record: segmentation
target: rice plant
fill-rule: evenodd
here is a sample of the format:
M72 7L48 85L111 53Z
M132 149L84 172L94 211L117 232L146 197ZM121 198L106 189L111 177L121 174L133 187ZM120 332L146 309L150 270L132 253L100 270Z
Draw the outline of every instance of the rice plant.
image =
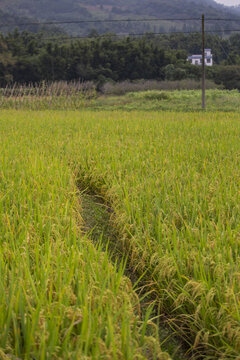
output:
M172 329L182 337L197 358L214 359L237 359L240 352L239 268L240 200L239 142L240 130L240 113L191 113L102 111L60 112L2 111L0 123L1 168L0 172L1 196L0 204L1 224L0 329L0 346L6 354L26 358L112 358L135 359L147 357L163 358L156 335L149 337L145 326L149 320L141 322L136 310L138 301L127 279L123 275L123 267L118 270L109 260L109 255L95 248L81 232L78 184L101 195L114 211L112 220L118 232L124 254L128 254L132 268L151 288L162 314L169 319Z
M76 184L76 179L65 155L63 142L70 140L74 124L62 123L61 127L57 127L58 116L53 113L9 112L2 111L0 119L0 219L0 359L148 359L169 359L168 355L161 351L158 338L158 334L151 321L151 314L143 318L139 312L139 300L132 287L131 281L124 275L124 262L118 265L112 261L108 252L102 250L101 243L96 247L82 231L81 197Z

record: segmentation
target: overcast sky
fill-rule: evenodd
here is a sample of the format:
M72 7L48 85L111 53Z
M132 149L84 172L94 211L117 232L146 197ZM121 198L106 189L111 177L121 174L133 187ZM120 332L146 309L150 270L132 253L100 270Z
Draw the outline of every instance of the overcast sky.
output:
M240 0L214 0L217 2L223 4L227 6L238 5L240 5Z

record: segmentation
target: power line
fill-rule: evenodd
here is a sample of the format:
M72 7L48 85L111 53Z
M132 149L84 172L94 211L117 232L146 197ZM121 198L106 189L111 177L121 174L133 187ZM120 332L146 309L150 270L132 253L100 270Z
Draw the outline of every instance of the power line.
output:
M35 22L28 22L9 24L4 24L0 25L0 29L1 28L16 26L27 26L42 25L40 26L49 25L56 25L73 24L94 23L109 23L130 22L147 22L168 21L199 21L202 19L197 17L195 18L154 18L132 19L108 19L102 20L98 19L94 20L75 20L57 21ZM223 21L240 22L240 18L235 19L225 18L227 19L221 18L206 18L205 22L206 21Z
M30 25L28 26L39 25L52 25L73 24L92 23L104 23L125 22L142 22L163 21L197 21L200 19L198 18L193 18L175 19L171 18L167 19L168 18L162 19L158 18L148 19L150 18L146 18L144 19L115 19L95 20L79 20L59 21L55 21L39 22L19 23L13 24L16 26L25 26ZM5 24L4 25L0 25L0 27L5 27L12 26L13 25Z
M113 34L110 33L98 35L93 37L87 36L77 36L57 37L43 37L39 39L41 40L47 41L54 40L58 41L77 40L86 39L92 40L102 38L131 37L146 36L157 35L161 35L182 34L199 34L200 30L198 31L182 31L162 32L157 32L141 33ZM214 33L233 32L240 32L240 29L224 29L222 30L216 30L214 31L210 30L206 30L205 33L216 34Z
M224 29L220 30L208 30L204 32L206 33L216 33L231 32L240 32L240 29Z
M234 65L235 65L231 59L231 58L225 49L221 42L217 37L216 40L224 53L226 57L226 59L230 60L231 64Z

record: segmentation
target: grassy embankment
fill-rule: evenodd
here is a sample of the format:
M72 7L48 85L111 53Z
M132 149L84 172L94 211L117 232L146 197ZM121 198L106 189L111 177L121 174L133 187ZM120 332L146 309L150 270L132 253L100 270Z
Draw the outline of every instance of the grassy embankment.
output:
M154 90L134 92L130 92L120 96L102 95L96 93L92 84L84 85L73 84L69 85L62 83L50 86L35 88L28 87L8 89L0 91L0 108L5 109L46 110L50 109L55 110L77 110L85 108L95 110L121 110L132 111L136 110L151 111L183 111L185 112L201 110L201 90L180 90L168 91ZM236 90L229 91L225 90L212 89L206 91L206 108L210 111L240 111L240 93Z
M151 90L153 91L131 92L121 96L101 96L94 101L89 103L88 107L98 110L102 109L107 110L115 109L131 111L135 110L154 111L180 111L184 112L197 111L201 110L201 103L202 99L200 90L165 91ZM236 90L231 91L223 90L206 90L206 109L209 111L240 111L240 93Z
M141 353L148 342L142 335L144 325L135 326L137 319L134 313L134 294L127 289L126 280L110 266L107 255L102 255L77 233L78 212L76 197L76 185L78 181L101 194L111 205L115 213L115 227L121 235L124 251L129 254L132 264L138 274L146 273L145 279L157 295L161 312L168 315L174 329L185 338L190 347L207 359L236 359L240 353L239 276L239 181L239 152L240 118L238 113L205 113L109 112L6 112L2 114L1 128L5 135L1 137L2 187L1 211L3 219L1 227L2 244L1 279L1 327L7 324L1 340L1 347L16 354L23 352L37 354L60 353L63 357L76 351L87 356L103 351L103 355L123 350L125 358ZM157 347L156 339L152 349Z

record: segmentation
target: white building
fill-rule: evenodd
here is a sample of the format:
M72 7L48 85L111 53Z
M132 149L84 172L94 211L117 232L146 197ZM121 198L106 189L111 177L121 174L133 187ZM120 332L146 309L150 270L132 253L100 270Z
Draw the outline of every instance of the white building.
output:
M211 52L211 49L205 49L205 65L208 66L213 66L213 56ZM190 64L197 65L201 65L202 63L202 55L193 55L188 57L188 61L192 63Z

